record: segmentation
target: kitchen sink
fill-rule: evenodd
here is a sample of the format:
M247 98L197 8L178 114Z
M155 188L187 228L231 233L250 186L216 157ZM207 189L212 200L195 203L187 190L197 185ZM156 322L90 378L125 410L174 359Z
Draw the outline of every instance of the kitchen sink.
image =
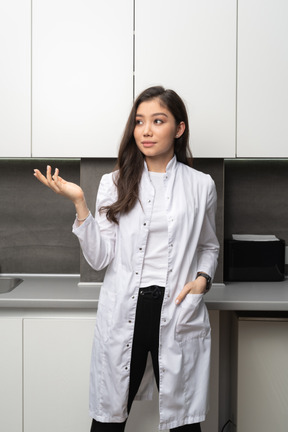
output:
M14 277L5 277L0 276L0 294L9 292L16 288L17 286L23 282L23 279Z

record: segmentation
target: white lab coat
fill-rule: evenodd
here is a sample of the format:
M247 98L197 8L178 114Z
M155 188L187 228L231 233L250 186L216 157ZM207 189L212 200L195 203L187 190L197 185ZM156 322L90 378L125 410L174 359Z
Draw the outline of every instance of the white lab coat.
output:
M195 279L197 271L203 271L213 277L216 268L219 246L215 233L216 191L214 183L210 176L197 171L177 161L175 156L167 166L165 180L165 195L168 230L168 270L160 324L159 359L160 381L159 396L160 430L203 421L207 413L210 359L210 327L208 314L202 295L189 294L178 307L175 303L175 299L186 283ZM94 269L99 270L108 265L100 296L96 322L92 354L90 382L90 415L100 422L123 422L127 417L127 403L129 383L129 372L137 298L154 200L154 189L149 177L146 163L140 184L140 200L128 214L120 216L118 225L109 222L104 214L99 214L99 208L116 201L116 188L113 181L113 173L104 175L101 180L97 197L95 220L91 215L80 227L74 224L73 231L79 239L85 258ZM149 357L145 374L137 396L138 399L152 399L153 379L152 363Z

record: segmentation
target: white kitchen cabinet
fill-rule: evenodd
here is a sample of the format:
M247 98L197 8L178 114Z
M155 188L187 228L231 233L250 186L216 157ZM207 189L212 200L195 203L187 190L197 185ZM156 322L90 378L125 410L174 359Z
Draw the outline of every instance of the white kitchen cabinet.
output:
M136 0L135 21L135 85L137 94L147 87L160 84L167 88L173 88L184 100L188 108L191 132L191 144L192 152L195 157L235 157L235 126L236 90L236 0L160 0L156 2L152 0Z
M32 71L33 81L32 104L32 156L37 157L115 157L133 100L133 0L114 0L98 2L94 0L33 0L32 5L32 26L33 44Z
M83 318L36 318L32 319L24 319L24 356L23 360L24 386L24 432L36 432L40 430L44 432L61 432L66 431L73 432L86 431L90 430L91 422L88 412L89 379L90 359L95 319Z
M29 157L31 154L31 4L30 0L11 0L0 2L0 69L1 73L0 86L0 157Z
M288 51L287 47L288 33L288 3L282 0L238 0L238 105L237 109L238 115L237 126L237 157L288 157L288 123L287 119L288 93L287 79L288 73Z
M274 431L281 432L287 432L288 414L287 408L288 404L288 376L287 372L288 356L288 321L245 320L239 321L238 346L238 380L237 403L237 432L257 431L266 432Z
M0 430L7 432L22 432L22 319L18 318L0 318Z

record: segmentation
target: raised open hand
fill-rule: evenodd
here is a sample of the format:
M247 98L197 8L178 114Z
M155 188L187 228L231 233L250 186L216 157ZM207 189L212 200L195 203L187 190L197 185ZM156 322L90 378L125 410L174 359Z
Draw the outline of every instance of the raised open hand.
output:
M47 168L46 176L44 175L37 169L34 170L34 175L38 180L49 188L56 193L64 196L71 200L75 204L85 200L83 191L81 187L74 183L68 182L59 176L59 170L57 167L53 175L51 173L51 166L48 165Z

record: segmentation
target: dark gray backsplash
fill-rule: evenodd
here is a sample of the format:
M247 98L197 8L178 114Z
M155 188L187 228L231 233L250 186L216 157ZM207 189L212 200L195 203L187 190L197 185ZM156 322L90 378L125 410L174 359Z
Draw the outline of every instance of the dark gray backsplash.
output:
M92 212L94 213L96 196L100 179L102 175L112 171L115 165L116 161L115 159L81 159L81 185L84 190L88 204ZM195 168L211 175L215 181L218 195L217 229L217 234L222 247L223 233L223 159L199 159L194 161L194 166ZM105 271L97 272L91 269L82 256L80 265L81 271L81 280L86 282L97 281L102 281ZM223 264L223 246L221 249L218 268L215 277L215 282L222 282L223 280L222 272Z
M81 281L103 281L104 271L96 272L91 269L82 256L77 239L70 231L75 215L74 207L71 202L53 193L34 178L32 169L39 168L45 171L47 163L59 168L63 177L82 185L90 210L94 213L96 196L100 179L102 175L113 170L116 159L82 159L80 168L80 160L44 160L26 159L0 160L0 273L81 273ZM223 238L230 238L233 233L274 234L288 243L288 160L245 160L195 159L194 168L210 174L215 181L218 195L217 232L221 248L218 267L215 282L223 282ZM224 189L225 191L225 211L224 208Z
M225 163L225 228L224 234L226 238L230 238L232 234L273 234L288 242L288 160L227 160Z
M272 234L283 240L288 244L288 160L225 160L225 210L224 214L225 226L224 235L226 239L230 239L233 234Z
M47 163L54 167L58 167L63 177L79 184L80 180L80 161L74 160L24 160L16 159L8 160L2 159L0 163L0 272L5 273L80 273L79 256L79 246L77 238L70 232L75 216L74 206L70 201L56 194L40 183L33 175L33 169L38 168L45 172Z

